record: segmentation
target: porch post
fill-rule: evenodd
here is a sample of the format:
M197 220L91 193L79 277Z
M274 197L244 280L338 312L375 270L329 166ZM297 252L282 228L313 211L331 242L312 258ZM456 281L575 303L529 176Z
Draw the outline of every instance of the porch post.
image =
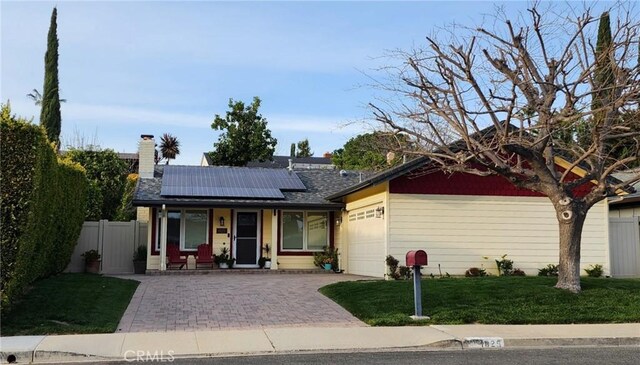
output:
M271 232L271 270L278 270L278 258L277 254L278 250L278 218L279 212L277 209L273 209L271 215L272 213L271 225L272 223Z
M166 268L166 261L167 231L168 213L165 205L163 204L161 212L161 221L160 244L160 270L165 272Z

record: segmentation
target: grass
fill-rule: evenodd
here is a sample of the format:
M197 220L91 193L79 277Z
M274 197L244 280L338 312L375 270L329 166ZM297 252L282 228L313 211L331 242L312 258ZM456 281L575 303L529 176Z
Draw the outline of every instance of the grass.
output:
M1 328L1 336L89 333L109 333L114 332L139 283L135 281L115 278L92 274L62 274L36 282L21 301L15 305L11 311L2 317Z
M582 278L582 293L574 294L554 288L557 278L541 277L483 277L479 278L458 278L426 279L422 280L422 296L423 314L432 318L427 321L413 321L408 317L414 313L413 290L412 281L367 281L341 282L322 287L320 291L367 324L377 326L480 323L485 324L540 324L640 322L640 279L630 279Z

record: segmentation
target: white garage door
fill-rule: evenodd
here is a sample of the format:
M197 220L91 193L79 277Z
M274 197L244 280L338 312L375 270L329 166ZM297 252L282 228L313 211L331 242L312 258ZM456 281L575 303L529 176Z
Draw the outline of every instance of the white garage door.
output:
M362 208L350 211L348 215L348 232L347 236L348 248L348 272L352 274L379 277L383 277L385 273L384 241L385 223L384 218L376 218L375 210L377 206L369 206Z

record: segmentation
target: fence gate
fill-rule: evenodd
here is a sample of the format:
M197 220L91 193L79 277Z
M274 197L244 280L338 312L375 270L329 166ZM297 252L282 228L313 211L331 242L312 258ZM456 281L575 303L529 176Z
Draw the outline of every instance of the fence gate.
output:
M610 228L610 246L611 274L615 277L640 277L640 217L628 217L624 218L609 218Z
M147 243L147 223L134 221L126 222L111 222L106 220L102 220L98 222L84 222L81 233L70 262L66 270L69 272L84 272L84 261L81 255L85 252L91 249L96 249L100 254L102 259L101 266L101 273L106 274L118 274L133 273L133 253L137 246Z

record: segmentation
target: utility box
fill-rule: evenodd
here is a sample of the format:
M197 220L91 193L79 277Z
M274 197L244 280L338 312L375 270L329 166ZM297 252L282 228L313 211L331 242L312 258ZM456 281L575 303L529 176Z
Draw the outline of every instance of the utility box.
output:
M428 265L428 260L427 253L423 250L413 250L406 253L406 266L410 267L417 266L424 266Z

